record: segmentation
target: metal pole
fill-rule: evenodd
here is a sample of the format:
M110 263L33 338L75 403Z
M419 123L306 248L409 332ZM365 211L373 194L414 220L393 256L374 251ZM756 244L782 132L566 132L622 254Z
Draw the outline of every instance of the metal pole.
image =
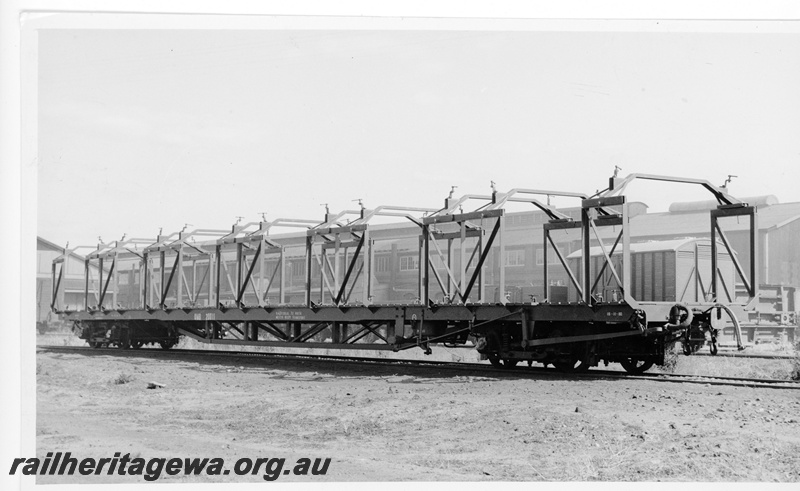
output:
M177 296L176 308L183 308L183 283L185 280L184 274L183 259L183 247L182 243L179 247L177 252L178 258L176 267L179 268L177 281L178 280L177 288L176 292Z
M631 298L630 294L632 291L631 284L632 262L630 248L630 238L629 215L629 205L627 201L622 205L623 251L623 276L622 278L623 298Z
M460 230L460 243L459 258L460 264L459 271L460 275L459 280L459 287L462 292L464 292L467 284L466 275L466 271L467 267L466 262L466 222L459 222ZM464 298L463 301L465 304L468 300L468 298Z
M484 266L485 265L481 264L475 267L478 267L477 273L478 275L478 293L479 297L478 301L482 304L485 300L484 284L483 279ZM482 226L478 238L478 258L482 257L483 253L483 240L485 232L484 228Z
M220 298L221 288L220 284L222 253L221 245L216 245L216 268L215 274L216 280L214 286L215 292L214 303L212 304L216 309L221 305Z
M84 310L88 310L88 305L89 273L89 258L84 261L85 265L85 282L84 295L85 293L84 302Z
M759 257L758 253L759 243L759 238L758 221L755 209L752 209L750 215L751 242L750 253L750 263L751 287L750 296L755 298L758 294L760 271L757 264ZM767 238L765 233L765 249L767 245L766 241Z
M506 304L505 286L505 258L504 231L505 227L503 215L497 217L499 224L499 237L498 237L500 260L500 287L501 291L500 300L501 304Z
M149 254L146 252L144 252L142 262L140 269L140 274L141 288L140 292L141 296L140 301L142 307L146 309L148 306L148 297L147 299L149 274L150 274L148 262L149 260Z
M159 300L160 306L164 307L162 303L166 297L166 292L164 291L165 267L165 252L163 249L160 253L160 291Z
M549 289L548 266L548 241L549 231L545 225L543 228L543 240L542 244L543 270L543 302L549 302ZM535 250L534 252L534 268L535 266Z
M243 291L246 286L242 284L243 252L243 243L237 243L237 254L236 281L236 291L234 294L238 304L240 299L243 297Z
M280 268L279 299L279 304L285 304L285 268L284 253L284 249L285 248L281 247L279 255L279 264L275 265Z
M264 278L266 259L266 254L268 245L262 236L261 245L262 253L260 258L260 262L258 282L259 287L264 293L263 295L259 295L258 302L259 306L263 306L265 302L265 298L268 293L266 290L266 286L264 282Z
M583 300L587 305L591 305L591 300L592 296L590 274L590 245L589 222L592 218L592 216L587 208L582 208L581 212L582 222L582 255L583 277L580 279L583 286Z
M119 268L114 266L119 256L115 253L113 257L114 257L112 264L113 269L112 274L113 280L112 303L112 307L116 309L118 304L118 286L119 284L118 279L119 275L118 274Z
M452 263L452 248L453 239L448 237L447 242L447 267L449 271L452 271L453 266ZM448 299L452 299L452 284L453 280L448 273L448 278L446 284L446 292L443 292L447 295ZM441 256L439 256L439 257L441 261Z
M429 229L429 225L423 225L423 234L421 246L422 246L421 250L422 256L420 263L421 288L420 293L420 300L423 305L428 305L429 299L429 279L430 257L430 246L429 242L430 238Z
M58 294L57 290L56 275L56 264L54 261L51 265L51 280L52 284L51 307L58 305L57 298L57 294Z
M103 300L104 300L101 294L103 285L103 273L104 261L102 257L99 260L99 270L98 293L98 309L102 309Z
M362 287L363 291L362 302L365 305L369 305L371 268L372 264L372 242L369 236L369 230L364 230L362 239L366 246L366 249L363 254L364 272L365 273L362 279ZM354 257L354 261L357 261L358 257Z
M712 210L711 217L711 270L712 268L711 277L711 283L709 287L711 296L711 301L716 301L717 295L717 256L716 235L717 219Z
M313 236L308 236L306 240L306 283L305 302L307 307L311 308L312 304L311 299L311 287L312 289L311 280L312 251L313 243Z

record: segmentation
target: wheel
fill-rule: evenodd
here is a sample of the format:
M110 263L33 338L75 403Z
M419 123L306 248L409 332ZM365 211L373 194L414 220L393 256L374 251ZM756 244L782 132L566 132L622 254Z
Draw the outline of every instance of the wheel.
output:
M634 358L626 358L619 362L628 373L635 374L641 374L651 368L655 364L650 361L645 361Z
M492 366L496 368L502 368L509 369L514 368L518 364L519 360L515 359L502 359L496 354L489 354L488 358Z
M89 341L88 343L91 348L96 349L101 347L102 343L93 341Z
M584 372L590 368L589 362L592 345L585 343L572 343L559 345L561 348L560 352L553 361L551 361L556 370L569 373ZM562 337L566 335L560 328L553 331L549 336L553 338Z
M144 345L144 341L140 340L133 340L132 342L131 340L130 347L133 349L139 349Z
M175 343L172 341L160 341L159 343L162 349L168 350L169 349L173 347Z

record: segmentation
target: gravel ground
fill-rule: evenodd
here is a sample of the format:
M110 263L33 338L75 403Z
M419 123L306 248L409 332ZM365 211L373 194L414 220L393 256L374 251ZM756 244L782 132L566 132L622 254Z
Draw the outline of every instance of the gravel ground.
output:
M574 380L561 376L524 379L508 374L457 373L434 368L388 367L318 362L200 356L154 359L131 352L121 357L98 353L68 354L41 351L37 355L37 456L59 451L82 457L105 458L119 452L142 457L222 457L231 463L242 457L333 458L326 476L280 476L281 481L718 481L800 482L800 391L665 383L642 380ZM748 371L771 375L789 372L790 361L682 357L677 371L709 371L738 377ZM37 483L98 483L143 482L142 476L39 476ZM230 476L162 476L161 482L264 482L262 475ZM151 381L165 385L160 389L147 389Z

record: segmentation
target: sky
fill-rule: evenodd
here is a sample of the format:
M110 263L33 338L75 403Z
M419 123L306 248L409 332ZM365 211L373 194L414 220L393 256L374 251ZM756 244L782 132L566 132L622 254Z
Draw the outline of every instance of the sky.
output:
M149 237L183 228L228 228L241 216L245 222L284 217L322 220L326 202L333 211L356 208L360 198L368 209L380 205L440 207L453 185L457 194L488 194L492 180L500 192L517 187L592 193L605 187L616 165L623 176L634 172L706 179L719 186L729 174L736 175L728 188L735 197L775 194L781 202L800 201L800 33L754 33L755 20L743 32L718 32L703 23L683 22L693 29L592 31L524 29L463 29L444 23L447 29L367 29L275 29L241 30L141 29L42 29L38 38L38 235L59 244L86 245L128 237ZM656 212L676 201L712 199L698 187L641 182L629 186L629 199L644 201ZM553 200L556 205L578 205L574 200Z

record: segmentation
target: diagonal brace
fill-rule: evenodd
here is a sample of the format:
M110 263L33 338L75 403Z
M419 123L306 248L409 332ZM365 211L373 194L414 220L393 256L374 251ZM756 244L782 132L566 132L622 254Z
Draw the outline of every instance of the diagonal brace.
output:
M352 259L349 265L339 291L334 301L335 304L339 304L343 296L350 277L357 261L359 254L364 243L364 235L362 235L359 241L355 251Z
M496 236L500 228L501 223L501 219L498 219L495 224L490 235L469 282L464 292L461 296L463 304L465 303L480 273L482 267L491 250L491 247Z

